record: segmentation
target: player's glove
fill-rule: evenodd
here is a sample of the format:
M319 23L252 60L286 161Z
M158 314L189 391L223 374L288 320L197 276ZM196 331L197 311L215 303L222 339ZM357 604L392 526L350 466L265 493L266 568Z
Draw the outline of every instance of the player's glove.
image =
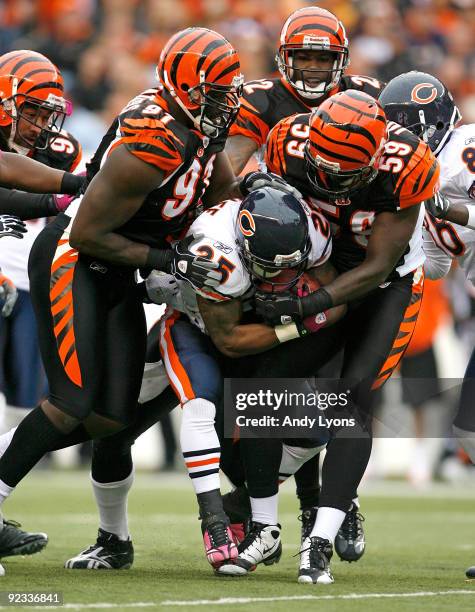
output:
M287 183L283 178L276 174L272 173L267 173L258 171L254 171L245 175L239 185L239 189L244 198L252 191L265 187L270 187L292 195L298 199L302 199L302 194L295 188Z
M433 197L425 201L424 204L427 211L433 216L440 219L445 219L449 211L450 207L450 201L443 193L437 192Z
M188 282L197 289L205 288L214 288L218 287L222 279L222 274L218 271L219 265L216 263L202 257L196 255L190 249L193 243L199 241L204 235L194 236L190 235L174 245L170 253L171 257L165 270L177 278Z
M10 279L5 276L0 272L0 300L3 300L4 303L2 308L1 313L3 317L8 317L11 313L14 307L17 300L18 294L17 290Z
M255 296L255 311L264 321L270 325L284 325L289 323L302 321L302 314L301 299L297 296L289 292L275 293L269 293L256 291Z
M183 299L180 292L180 288L175 277L175 276L162 272L153 270L147 278L144 284L145 284L148 301L158 304L165 304L170 305L177 310L184 311Z
M15 237L20 239L23 238L23 234L27 232L27 229L25 223L17 217L10 215L6 214L4 215L0 215L0 237L7 236Z

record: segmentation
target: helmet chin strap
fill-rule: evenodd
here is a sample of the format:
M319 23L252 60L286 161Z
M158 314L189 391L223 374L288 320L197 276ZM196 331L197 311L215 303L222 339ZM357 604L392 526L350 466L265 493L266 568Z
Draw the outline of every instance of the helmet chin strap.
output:
M186 115L193 123L198 130L205 135L212 138L216 135L217 129L202 123L203 109L200 104L200 111L199 115L195 117L187 107L186 107L177 94L173 86L170 82L166 71L164 71L164 84L172 97ZM204 73L200 72L200 80L204 80Z

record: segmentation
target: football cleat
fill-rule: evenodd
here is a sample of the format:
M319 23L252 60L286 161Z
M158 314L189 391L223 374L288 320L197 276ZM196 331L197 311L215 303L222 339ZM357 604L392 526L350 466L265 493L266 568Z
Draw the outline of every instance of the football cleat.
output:
M222 564L230 561L236 558L238 554L238 550L231 531L227 517L216 515L208 515L202 522L202 528L203 540L207 559L214 569L219 568Z
M119 539L117 535L103 530L99 528L97 542L78 554L78 555L66 561L64 567L68 569L86 569L95 570L104 569L108 570L121 569L128 569L132 566L134 558L134 550L131 540L124 541Z
M3 527L0 531L0 558L17 555L30 555L41 551L48 544L48 536L44 533L32 533L26 532L20 529L20 524L15 521L3 519Z
M362 557L365 551L365 536L362 523L366 519L358 512L358 508L354 503L347 513L343 522L337 534L335 541L335 549L338 555L341 560L350 562L357 561Z
M475 566L472 566L466 570L466 578L470 580L475 579Z
M236 489L222 496L222 502L224 511L229 518L230 522L230 528L234 538L235 542L239 543L243 541L250 528L251 518L251 509L249 497L246 487L237 487Z
M302 522L301 529L301 545L305 539L310 536L317 515L318 507L310 507L302 510L302 514L297 518Z
M282 552L282 547L280 537L281 525L267 525L253 522L249 531L243 541L239 544L238 549L239 553L237 557L234 561L222 565L217 570L218 575L240 576L254 570L258 564L271 565L279 562Z
M329 540L318 537L306 537L302 544L300 551L300 564L298 578L298 583L305 584L330 584L334 582L330 567L330 561L333 554L332 546Z

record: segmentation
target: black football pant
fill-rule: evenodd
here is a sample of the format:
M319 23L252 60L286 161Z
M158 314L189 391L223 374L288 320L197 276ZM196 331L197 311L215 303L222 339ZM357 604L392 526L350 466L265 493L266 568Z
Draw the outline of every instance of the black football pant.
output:
M370 456L372 443L372 391L382 386L396 368L412 336L421 303L423 287L423 272L419 270L370 293L366 298L350 305L347 315L333 326L319 331L315 334L283 344L270 351L253 357L247 364L248 376L267 378L275 377L302 378L315 376L324 364L343 349L341 381L335 381L336 390L349 389L353 414L357 421L355 427L345 426L331 429L331 437L323 466L320 506L334 507L346 512L357 493L357 488L366 468ZM277 491L277 485L269 486L277 481L279 440L242 439L240 445L249 491L252 497L264 497Z

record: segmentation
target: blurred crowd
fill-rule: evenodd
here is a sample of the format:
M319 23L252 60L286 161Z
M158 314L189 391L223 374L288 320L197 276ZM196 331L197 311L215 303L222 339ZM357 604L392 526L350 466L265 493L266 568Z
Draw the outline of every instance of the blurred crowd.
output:
M274 58L282 25L291 12L303 6L317 4L334 12L345 24L350 42L351 64L349 72L374 76L386 81L401 72L416 69L432 72L444 81L455 96L466 122L475 122L475 0L340 0L313 2L298 0L149 0L2 0L0 4L0 53L21 48L33 49L43 53L59 66L66 80L68 92L75 105L75 113L68 127L78 137L86 151L94 149L101 132L128 100L138 92L154 84L154 70L162 45L173 32L191 25L200 25L212 28L227 36L239 51L246 80L266 77L276 71Z

